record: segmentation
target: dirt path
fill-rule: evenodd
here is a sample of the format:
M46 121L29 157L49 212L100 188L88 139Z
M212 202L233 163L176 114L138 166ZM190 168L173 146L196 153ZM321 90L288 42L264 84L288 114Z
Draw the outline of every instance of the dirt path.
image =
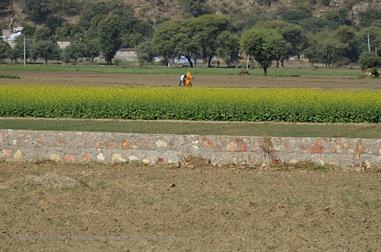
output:
M199 87L271 87L288 88L292 87L299 88L362 88L381 89L381 81L372 79L334 78L317 78L295 77L271 77L233 76L195 76L194 86ZM172 75L128 74L92 73L64 73L60 72L56 73L48 72L44 73L36 72L29 72L27 73L21 73L22 79L18 80L0 79L0 84L5 83L27 83L63 84L70 85L99 85L154 86L169 86L176 87L178 83L178 76Z
M381 246L381 182L381 173L324 172L292 171L271 171L225 168L199 167L195 169L162 167L139 167L135 165L109 166L90 164L77 165L44 163L38 164L18 164L0 163L0 251L7 251L128 251L148 250L153 251L234 251L239 250L276 251L378 251Z

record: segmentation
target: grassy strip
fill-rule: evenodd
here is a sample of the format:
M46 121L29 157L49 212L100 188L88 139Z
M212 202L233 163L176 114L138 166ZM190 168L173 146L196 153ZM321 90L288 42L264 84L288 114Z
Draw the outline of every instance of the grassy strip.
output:
M0 117L33 117L56 118L109 118L155 120L198 120L221 121L274 121L297 122L314 122L327 123L338 122L377 123L381 122L381 91L356 90L352 91L299 89L229 89L195 88L191 89L177 88L121 88L87 87L41 86L23 86L5 85L0 87Z
M216 122L162 121L139 121L117 120L90 120L56 119L8 118L1 118L0 123L0 129L39 130L76 131L116 132L155 134L212 135L260 136L289 137L334 137L357 138L372 138L381 139L381 124L309 124L287 123L275 123L271 122L263 123L250 123Z
M0 70L3 71L26 72L88 72L111 73L138 74L151 74L174 75L180 75L185 70L182 68L154 67L129 67L117 66L95 65L44 65L34 64L25 66L21 65L0 65ZM357 78L361 76L361 72L357 69L314 69L310 68L306 69L294 69L270 68L268 75L270 77L322 77L353 78ZM238 75L242 69L216 68L195 68L191 70L193 74L200 75ZM263 77L263 72L260 68L250 70L249 72L251 76L258 76Z
M9 79L20 79L22 78L18 75L14 74L0 74L0 78Z

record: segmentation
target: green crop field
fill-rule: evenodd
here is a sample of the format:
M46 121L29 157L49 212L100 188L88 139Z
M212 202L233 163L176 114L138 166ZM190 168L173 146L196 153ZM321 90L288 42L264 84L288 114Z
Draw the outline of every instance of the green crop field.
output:
M157 66L158 67L131 67L117 66L95 65L48 65L32 64L27 66L19 65L0 65L0 71L9 72L85 72L108 73L140 74L151 74L174 75L178 75L184 70L180 67L174 67L170 68ZM357 78L361 76L361 71L358 69L333 69L321 68L317 69L309 68L305 68L301 69L297 68L270 68L268 74L269 77L318 77L325 78L323 77L338 78ZM198 75L238 75L242 69L232 68L193 68L191 70L193 74ZM263 69L257 68L249 71L251 76L263 76Z
M160 119L181 120L234 121L274 121L297 122L314 122L329 123L338 122L377 123L381 122L381 91L353 90L335 90L299 89L252 89L196 88L190 89L168 88L124 88L47 86L37 85L2 85L0 89L0 117L31 117L54 118L112 118L154 120Z

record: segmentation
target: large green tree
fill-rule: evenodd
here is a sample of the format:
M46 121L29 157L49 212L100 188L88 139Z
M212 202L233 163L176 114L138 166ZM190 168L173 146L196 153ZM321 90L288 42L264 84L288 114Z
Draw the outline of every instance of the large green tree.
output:
M229 68L230 67L234 67L237 62L239 61L240 55L239 56L240 50L240 42L238 36L237 36L232 33L228 31L223 31L217 38L217 42L218 46L217 51L217 56L223 59Z
M180 28L179 21L173 20L171 21L167 21L162 23L155 29L152 40L152 44L154 48L155 53L159 56L163 57L164 61L168 64L170 60L176 56L176 44L175 37L179 32Z
M119 15L114 14L114 15L107 16L99 22L98 31L98 36L99 48L105 58L107 64L112 64L112 60L116 54L116 53L120 48L122 44L120 26L120 22Z
M325 31L315 34L310 34L309 39L310 47L305 50L305 55L311 62L316 63L321 63L328 67L333 67L339 62L345 60L345 52L348 50L349 46L347 43L344 43L338 38L336 33L329 31Z
M210 68L213 57L217 55L218 41L218 37L223 31L227 30L229 23L227 18L221 15L204 15L204 16L188 18L182 21L168 21L161 24L155 30L152 41L156 49L155 50L159 56L161 56L167 61L175 57L185 56L188 60L191 67L193 63L198 58L206 59Z
M246 55L250 55L254 57L256 61L260 64L263 70L265 75L267 75L267 71L276 57L276 47L283 38L281 34L277 30L273 29L258 28L254 28L244 33L241 39L241 49Z
M41 41L34 41L31 48L31 56L33 60L40 58L44 59L46 65L47 64L49 60L57 60L61 59L61 51L58 46L57 43L51 40L43 41L39 40Z
M259 27L271 29L276 29L283 37L284 41L278 42L279 46L276 48L278 52L276 57L277 63L281 62L283 67L284 60L290 56L297 56L299 57L303 50L307 48L308 42L307 44L307 39L303 32L301 26L289 23L279 20L274 20L272 21L258 23L255 27Z

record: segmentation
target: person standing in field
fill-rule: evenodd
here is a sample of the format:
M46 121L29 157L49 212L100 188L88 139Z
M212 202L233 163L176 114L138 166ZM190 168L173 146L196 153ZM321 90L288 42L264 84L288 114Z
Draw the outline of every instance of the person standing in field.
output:
M181 87L186 85L185 84L186 74L182 74L180 77L179 85L177 86Z
M192 87L192 79L193 79L192 75L188 69L185 75L185 87Z

